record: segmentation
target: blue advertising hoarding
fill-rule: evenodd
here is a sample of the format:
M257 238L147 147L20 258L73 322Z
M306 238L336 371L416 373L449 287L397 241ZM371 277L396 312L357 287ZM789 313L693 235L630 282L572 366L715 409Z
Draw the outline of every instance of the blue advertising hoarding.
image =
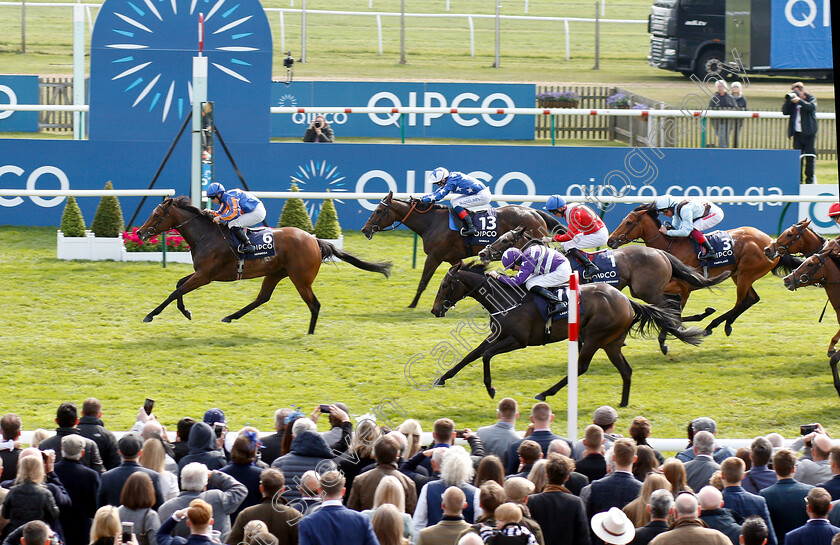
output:
M341 200L341 192L397 192L421 195L432 190L426 180L429 171L440 165L482 178L494 194L543 195L555 193L653 196L668 192L678 195L708 195L713 202L716 195L766 195L797 194L799 155L796 150L658 149L587 147L349 144L323 146L299 143L266 143L261 145L231 144L231 150L251 190L257 191L287 191L294 181L304 191L330 191L335 193L335 203L343 229L360 230L377 201ZM146 189L168 145L158 142L99 142L36 140L0 140L0 187L14 189L101 189L110 179L116 189ZM31 225L59 225L65 201L64 197L1 197L0 202L0 224ZM750 225L769 233L776 233L783 203L741 203L721 205L726 215L720 229ZM178 194L189 194L189 142L180 142L155 187L175 189ZM229 161L219 157L216 163L216 180L231 188L240 186ZM285 200L281 199L265 199L268 224L276 225ZM608 211L604 219L612 230L633 205L618 205ZM78 198L86 222L92 221L99 198ZM721 181L713 166L738 165L739 176ZM131 216L140 198L120 198L125 216ZM149 199L139 215L140 223L150 214L156 202ZM306 202L313 219L322 202Z
M17 112L8 110L2 111L2 104L39 104L39 83L38 76L12 76L2 75L0 79L0 132L38 132L38 112Z
M770 64L772 69L822 69L833 68L833 58L830 5L829 0L771 0L771 41Z
M295 81L288 85L278 82L272 84L272 106L316 107L321 106L375 107L410 107L485 108L534 107L536 86L532 84L386 82L318 82ZM405 114L405 137L534 140L534 116L516 115ZM401 137L400 114L352 114L324 114L337 137ZM271 121L271 137L301 137L317 114L273 114Z

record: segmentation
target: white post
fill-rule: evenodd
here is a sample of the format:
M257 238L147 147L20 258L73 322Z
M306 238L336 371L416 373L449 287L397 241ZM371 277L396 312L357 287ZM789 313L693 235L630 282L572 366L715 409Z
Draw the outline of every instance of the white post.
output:
M400 59L399 64L406 64L405 37L405 0L401 0L400 30Z
M86 11L88 23L88 25L89 32L93 33L92 32L93 28L93 24L91 10L90 4L85 7Z
M500 0L496 0L496 5L495 28L495 57L494 68L500 68Z
M446 0L446 8L445 6L446 11L449 11L450 9L450 0Z
M579 331L578 316L578 303L579 289L578 274L576 270L570 277L568 296L568 326L569 330L568 337L568 365L567 374L568 378L567 391L568 398L567 407L567 438L573 442L577 440L578 396L578 335Z
M207 101L208 59L199 50L199 55L193 58L193 71L192 80L193 92L192 115L191 180L191 194L192 202L196 207L201 208L202 186L201 143L201 133L202 129L201 118L201 111L203 103ZM202 41L203 27L199 32ZM203 19L201 13L199 18Z
M381 15L377 14L376 16L378 36L379 56L383 55L383 47L382 32Z
M601 7L601 15L602 17L605 16L605 0L602 0Z
M305 64L306 60L306 0L302 0L301 17L301 58L300 62Z
M470 37L470 47L471 57L475 57L474 34L474 29L473 18L468 16L468 21Z
M569 21L564 19L565 42L565 47L566 51L565 60L568 61L570 60L570 38Z
M85 38L84 31L85 15L83 7L80 3L73 6L73 71L74 75L73 84L73 105L85 105ZM85 135L84 126L85 117L82 112L73 112L73 131L75 140L83 140Z
M284 12L282 11L279 12L280 20L280 34L281 48L281 52L286 51L285 40L285 33Z
M528 12L529 4L529 0L525 0L524 7L524 13L527 14Z

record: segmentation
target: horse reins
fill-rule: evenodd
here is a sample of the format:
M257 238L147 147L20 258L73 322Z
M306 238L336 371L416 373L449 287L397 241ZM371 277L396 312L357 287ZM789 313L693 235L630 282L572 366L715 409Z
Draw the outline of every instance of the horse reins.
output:
M798 224L796 224L792 227L795 228L797 232L795 236L785 245L778 245L778 238L776 241L777 247L776 251L776 255L779 256L786 254L790 248L797 240L802 239L804 232L809 229L805 227L800 228ZM825 238L821 236L815 232L814 234L825 244ZM784 250L784 253L782 253L778 250Z
M454 284L457 280L458 284L464 285L462 281L458 280L450 271L447 271L446 276L451 278L449 289L446 295L443 296L444 304L452 303L449 308L453 308L457 302L471 295L482 287L488 282L490 277L485 275L483 281L475 287L466 292L458 301L451 302L449 298L454 290ZM437 295L440 295L440 290L438 290Z
M416 209L418 214L424 214L429 212L433 207L431 206L423 211L417 209L417 204L421 201L412 199L410 208L402 220L397 221L395 225L393 225L389 228L377 228L377 232L385 232L396 229L401 226ZM390 212L391 202L385 203L384 199L379 203L384 205L386 209ZM403 202L402 200L397 202Z

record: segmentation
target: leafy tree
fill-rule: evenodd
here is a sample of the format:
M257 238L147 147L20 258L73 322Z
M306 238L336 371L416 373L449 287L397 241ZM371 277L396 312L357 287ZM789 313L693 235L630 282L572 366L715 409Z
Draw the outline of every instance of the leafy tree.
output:
M310 233L313 233L313 226L302 199L298 198L289 198L285 203L280 217L278 227L296 227ZM300 191L296 184L293 183L290 189L293 192L299 192Z
M315 224L314 233L317 238L326 239L338 239L341 235L341 228L338 219L336 210L334 205L332 199L326 199L323 204Z
M69 195L64 209L61 222L61 231L65 237L85 237L85 223L80 209L74 197Z
M93 222L91 226L91 230L97 237L107 237L114 238L122 236L124 229L124 222L122 213L117 196L103 196L97 208ZM107 181L104 190L114 190L111 181Z

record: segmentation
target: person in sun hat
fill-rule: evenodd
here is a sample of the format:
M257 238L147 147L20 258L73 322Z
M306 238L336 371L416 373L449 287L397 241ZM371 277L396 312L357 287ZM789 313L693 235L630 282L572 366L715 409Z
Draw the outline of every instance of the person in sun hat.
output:
M604 543L618 545L625 545L631 542L635 534L635 529L633 524L621 509L614 507L605 512L598 513L591 518L591 526L592 530Z

